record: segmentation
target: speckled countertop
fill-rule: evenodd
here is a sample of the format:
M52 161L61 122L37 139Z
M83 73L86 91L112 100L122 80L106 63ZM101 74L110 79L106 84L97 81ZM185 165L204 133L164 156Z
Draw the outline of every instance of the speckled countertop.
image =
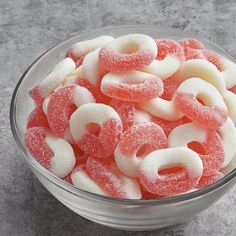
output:
M33 175L18 151L12 137L9 122L9 104L14 87L22 74L29 64L49 47L71 36L83 31L110 25L135 24L145 24L164 25L175 28L194 31L218 44L236 56L236 2L232 0L223 1L217 0L156 1L152 0L143 1L137 0L117 0L113 1L107 0L103 1L91 0L64 0L60 1L52 0L0 0L0 70L1 74L0 85L0 221L0 235L5 236L64 235L68 236L79 235L110 235L114 236L121 235L134 236L149 235L174 236L191 235L195 236L204 235L220 236L224 235L231 236L236 235L236 186L214 205L187 224L161 230L149 232L126 232L100 226L77 215L65 207L46 191Z

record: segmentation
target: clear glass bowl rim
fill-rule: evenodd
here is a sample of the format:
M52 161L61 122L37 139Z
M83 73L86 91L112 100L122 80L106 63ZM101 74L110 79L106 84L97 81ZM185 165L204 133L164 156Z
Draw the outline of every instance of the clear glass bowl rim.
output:
M176 203L197 198L210 193L222 187L236 178L236 169L235 169L222 178L216 182L202 189L189 193L181 195L161 198L159 199L138 200L136 199L122 199L105 196L100 195L85 191L74 186L66 182L59 178L43 167L31 156L24 145L24 143L19 134L17 126L16 113L16 106L18 95L19 90L23 81L26 76L35 65L39 61L43 59L47 54L50 50L55 49L63 44L68 41L76 37L98 32L108 30L113 30L117 29L120 30L126 28L126 29L130 28L131 29L135 28L140 30L148 28L157 29L164 28L174 33L187 35L189 37L196 37L199 39L209 43L222 51L236 63L236 59L229 53L222 48L210 41L197 35L197 34L190 32L186 32L166 27L150 25L123 25L119 26L109 26L90 31L82 32L59 43L48 49L33 62L22 75L15 88L12 97L10 107L10 123L13 136L16 143L18 147L23 154L26 160L37 172L48 180L52 183L65 190L71 193L80 197L89 198L107 202L111 202L115 204L130 205L134 206L155 205L159 205L171 203Z

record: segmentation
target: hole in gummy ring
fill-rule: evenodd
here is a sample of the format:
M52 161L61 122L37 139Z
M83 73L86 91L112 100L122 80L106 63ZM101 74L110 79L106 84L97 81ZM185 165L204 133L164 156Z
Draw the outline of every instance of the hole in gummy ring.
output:
M90 123L86 125L86 128L89 133L95 135L96 136L100 136L100 133L101 129L99 125L95 123Z
M206 155L205 149L204 148L201 143L194 141L189 143L188 142L188 146L187 144L188 148L189 148L201 155Z
M185 170L184 165L183 167L180 163L179 165L177 164L173 165L171 165L163 166L160 170L159 168L158 174L161 175L168 175L175 174L183 172L184 168Z
M149 154L151 149L151 145L147 144L144 144L140 146L136 154L136 157L141 158L142 158Z
M139 45L132 42L131 43L123 45L123 46L120 50L121 53L124 54L130 54L138 51L139 49Z

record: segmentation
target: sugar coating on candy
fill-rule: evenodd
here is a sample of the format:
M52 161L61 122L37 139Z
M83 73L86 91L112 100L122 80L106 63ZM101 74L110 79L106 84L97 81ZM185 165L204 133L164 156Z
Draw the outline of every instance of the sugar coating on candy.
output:
M77 109L72 115L70 119L70 129L73 137L76 142L83 151L89 155L101 158L105 158L112 154L120 138L123 129L121 120L118 114L112 107L102 104L86 104ZM99 132L97 133L90 132L89 127L92 124L99 126Z
M235 86L236 84L236 76L235 78L236 70L236 64L229 60L225 58L222 58L222 65L223 63L222 67L223 67L221 74L225 83L226 88L229 89Z
M191 122L191 121L188 117L184 116L181 118L175 121L171 121L152 116L151 118L152 122L156 123L157 124L162 128L166 135L168 138L168 136L173 129L178 126L183 124Z
M123 73L107 73L103 78L101 82L101 91L106 95L110 97L125 101L134 102L138 102L145 101L152 98L157 97L161 95L163 91L163 84L161 79L154 75L147 73L139 71L131 71Z
M228 117L227 120L224 125L219 128L218 132L220 136L224 147L225 157L224 161L221 167L222 168L226 167L231 161L235 153L236 137L236 129L234 124L232 120Z
M86 166L87 165L83 164L76 167L75 168L72 172L71 174L71 178L73 185L77 187L82 190L97 194L103 195L107 195L106 194L98 184L92 180L92 179L89 175L86 170Z
M155 60L150 63L150 64L139 69L140 70L148 73L153 74L159 77L163 80L164 80L173 75L179 69L180 65L180 63L178 59L175 58L177 57L171 56L167 56L162 60Z
M192 120L207 128L212 129L216 129L224 124L228 116L227 112L227 108L221 96L214 86L198 78L192 78L183 82L179 87L175 95L175 103L179 110ZM200 99L205 105L203 105L196 99Z
M225 153L223 145L221 138L218 133L214 129L213 131L205 129L196 124L192 122L178 126L172 130L168 137L168 144L170 148L174 147L183 146L188 147L188 144L192 142L196 142L200 143L203 149L204 153L198 153L203 163L203 175L208 176L217 171L221 168L223 161L224 163ZM195 147L194 150L196 152L198 152L199 148L197 146L197 150Z
M184 51L189 48L194 49L204 49L204 45L199 41L197 39L191 38L184 38L186 39L182 39L178 41L181 46L183 47Z
M197 185L196 184L196 188L200 189L206 187L224 177L224 174L220 172L215 172L211 175L207 176L202 176L199 181Z
M185 61L185 58L184 51L181 45L177 42L173 40L167 39L157 39L156 41L158 49L158 53L156 59L158 60L162 60L166 58L167 56L171 55L177 58L180 62L181 63Z
M202 174L203 170L202 162L199 156L195 152L188 148L184 147L180 147L176 148L171 148L158 150L151 153L141 162L139 169L139 180L141 185L148 191L154 194L167 196L174 195L179 193L188 191L196 186ZM161 175L159 172L160 170L169 167L185 167L179 172L168 174Z
M109 43L102 47L99 53L99 60L101 64L106 70L114 72L118 72L138 69L151 63L155 58L157 54L157 49L155 41L150 37L146 35L142 34L128 34L115 39Z
M182 64L177 72L171 78L179 82L182 82L188 79L193 77L197 77L215 86L222 96L225 92L225 84L222 72L221 72L211 63L206 60L202 59L194 59L186 61Z
M94 102L94 99L91 93L85 88L75 85L70 85L62 87L53 93L49 101L47 109L47 113L49 125L53 132L57 135L61 137L65 137L66 132L68 132L69 126L69 120L72 113L80 106L87 103Z
M40 106L35 107L35 108L29 115L27 119L27 128L30 128L39 126L44 127L48 127L48 122L47 117L44 112L42 108L42 106L38 105Z
M26 146L31 155L44 167L47 169L51 168L50 167L50 160L53 155L53 153L51 149L49 148L45 142L45 137L46 139L47 135L51 133L50 129L46 127L32 127L34 128L27 129L24 136L24 143Z
M136 199L141 199L141 193L139 185L137 180L135 179L129 178L121 174L115 165L105 163L100 160L90 157L87 162L86 167L86 169L89 174L94 181L101 186L103 190L107 193L108 196L119 198Z
M52 135L50 129L43 127L32 127L34 128L27 129L24 138L24 142L31 155L44 167L49 170L58 177L62 178L69 174L72 170L75 164L75 159L73 151L69 143L62 139L56 137Z
M138 177L138 168L143 159L151 152L158 149L167 148L167 140L166 136L161 127L153 123L149 122L148 123L144 123L137 125L132 126L131 128L124 133L115 150L114 154L117 166L125 175L132 177Z
M100 81L103 76L106 72L99 62L99 58L98 54L100 50L100 48L97 49L87 54L84 59L82 65L84 77L87 80L94 86L98 86L100 85Z
M109 105L114 108L119 115L122 121L123 127L124 132L126 130L135 124L135 107L133 103L122 101L116 99L112 99Z
M203 56L200 52L203 48L204 50L204 45L199 41L195 39L191 38L187 38L178 41L179 43L182 47L183 48L186 60L192 59L203 58Z
M180 84L180 83L174 80L170 77L168 78L164 80L163 79L163 84L164 90L161 96L160 97L160 98L170 101L173 97L176 91Z
M78 42L72 45L70 49L67 51L70 51L70 55L71 53L74 57L79 58L84 56L90 52L91 52L95 50L100 47L101 47L106 44L113 40L113 37L106 35L102 35L104 36L99 36L99 37L84 41Z
M62 84L63 81L70 73L72 71L76 68L76 66L74 62L71 58L65 58L65 59L58 63L55 67L52 72L47 75L37 86L37 89L41 97L45 97L49 95L53 90L61 84Z
M203 53L204 58L210 62L215 65L218 70L221 71L223 70L223 61L221 56L214 52L209 50L202 50L202 55Z

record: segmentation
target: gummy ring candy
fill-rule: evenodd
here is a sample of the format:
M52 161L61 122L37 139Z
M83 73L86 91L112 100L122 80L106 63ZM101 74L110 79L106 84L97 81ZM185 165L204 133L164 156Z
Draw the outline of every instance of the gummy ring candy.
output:
M27 128L30 128L39 126L44 127L48 127L48 122L47 117L44 112L42 106L38 105L38 107L37 105L33 111L32 111L28 117L27 122Z
M233 93L233 92L226 90L225 94L224 95L224 101L227 107L229 117L231 118L234 123L235 125L236 123L236 105L235 107L236 101L236 94Z
M228 118L224 125L219 128L218 132L221 138L224 148L225 156L224 161L221 167L222 168L226 167L231 161L236 151L235 150L236 131L235 125L234 125L233 121L229 118Z
M184 115L184 114L177 109L174 99L170 100L170 101L157 97L141 103L139 105L138 103L138 108L149 113L154 116L165 120L174 121L181 119Z
M69 55L76 63L79 59L80 61L87 54L108 43L114 39L114 38L110 36L105 35L96 38L84 41L78 42L72 45L70 49L68 51L66 55Z
M84 104L89 103L95 103L94 99L92 95L86 88L76 85L69 85L60 88L54 92L49 100L47 108L47 116L49 125L54 134L60 137L63 137L70 141L70 135L69 120L71 115L76 109Z
M161 95L163 91L163 83L161 79L154 75L139 71L130 71L123 73L107 73L103 78L101 82L101 91L106 95L110 97L125 101L132 102L139 102L147 100Z
M193 142L197 142L201 144L204 154L198 152L202 150L194 148L194 149L199 155L202 160L203 164L203 175L206 176L210 175L220 169L224 161L225 156L224 147L219 134L215 131L205 129L192 122L185 124L181 125L173 129L170 133L168 137L168 144L170 148L175 147L183 146L187 146Z
M74 70L76 66L75 65L74 61L70 58L65 58L65 59L58 63L51 73L50 73L34 88L30 91L30 94L33 99L39 100L49 95L55 88L59 86L70 73L70 72Z
M151 153L142 161L139 167L139 180L141 185L148 191L154 194L165 196L174 195L184 192L188 191L196 186L201 176L202 176L203 168L202 162L200 158L197 153L188 148L184 147L179 147L177 148L171 148L158 150ZM180 172L165 174L162 175L158 173L161 169L169 167L177 167L179 166L184 167Z
M102 47L99 53L99 60L101 64L106 70L114 72L119 72L123 71L134 70L142 67L151 63L155 58L157 54L157 47L155 41L150 37L146 35L142 34L127 34L129 35L122 36L115 39L109 43Z
M236 67L235 63L234 63L231 61L225 58L223 58L222 61L222 70L221 74L223 78L227 89L229 89L235 86L236 84L236 80L235 76L236 72Z
M156 59L158 60L162 60L169 56L174 57L181 63L185 61L185 58L184 51L181 45L177 42L173 40L167 39L157 39L156 42L158 49L158 53Z
M227 112L227 108L224 102L222 97L214 86L201 79L197 78L191 78L181 83L181 84L177 90L175 96L175 103L178 109L187 116L187 117L201 125L209 129L217 129L224 124L228 116ZM197 99L200 99L204 104L203 106Z
M140 187L138 182L136 179L130 178L122 174L118 169L115 164L111 163L105 163L100 160L95 158L89 157L86 165L86 169L89 174L94 181L101 186L101 187L106 194L112 197L118 198L135 199L141 199L142 196L141 193Z
M150 122L132 126L131 128L124 133L115 150L114 154L116 163L119 169L126 175L132 177L138 177L138 168L140 164L145 157L147 155L151 152L158 149L167 148L167 140L166 136L161 127L153 123ZM138 151L142 151L141 152L138 157Z
M70 121L70 127L71 133L75 141L81 149L83 151L87 154L96 157L101 158L105 158L113 153L120 138L122 131L122 123L120 118L116 111L111 107L107 105L101 104L97 104L89 103L91 104L86 104L77 109L71 116Z
M106 72L104 68L100 65L98 55L100 48L97 49L87 54L84 58L83 63L82 61L82 66L84 77L87 80L94 86L98 86L101 79L105 73Z
M44 127L32 127L34 128L27 129L24 138L24 142L27 148L31 154L42 166L49 170L58 177L62 178L66 176L71 172L74 167L76 161L73 150L70 144L63 139L53 136L51 132L48 128Z
M224 174L220 172L218 172L218 171L214 173L209 176L202 176L199 181L197 185L196 186L197 189L200 189L206 187L211 184L212 184L220 179L224 177Z
M167 56L166 58L160 61L159 60L155 60L150 63L150 64L139 69L141 71L147 72L148 73L153 74L157 76L163 80L167 79L175 73L176 73L180 66L180 63L175 57L171 56Z
M114 108L119 115L122 121L123 126L123 130L125 131L129 128L135 124L135 107L133 103L131 103L114 99L112 99L109 105Z
M224 95L225 91L225 84L222 73L211 63L206 60L202 59L192 59L185 62L181 65L179 69L172 78L173 79L179 82L181 82L188 79L192 77L198 77L215 86L220 93L220 94Z
M87 165L83 164L74 168L74 169L71 174L71 178L73 185L85 191L95 193L95 194L106 195L105 193L99 185L93 181L91 177L88 174L86 170L86 166Z

